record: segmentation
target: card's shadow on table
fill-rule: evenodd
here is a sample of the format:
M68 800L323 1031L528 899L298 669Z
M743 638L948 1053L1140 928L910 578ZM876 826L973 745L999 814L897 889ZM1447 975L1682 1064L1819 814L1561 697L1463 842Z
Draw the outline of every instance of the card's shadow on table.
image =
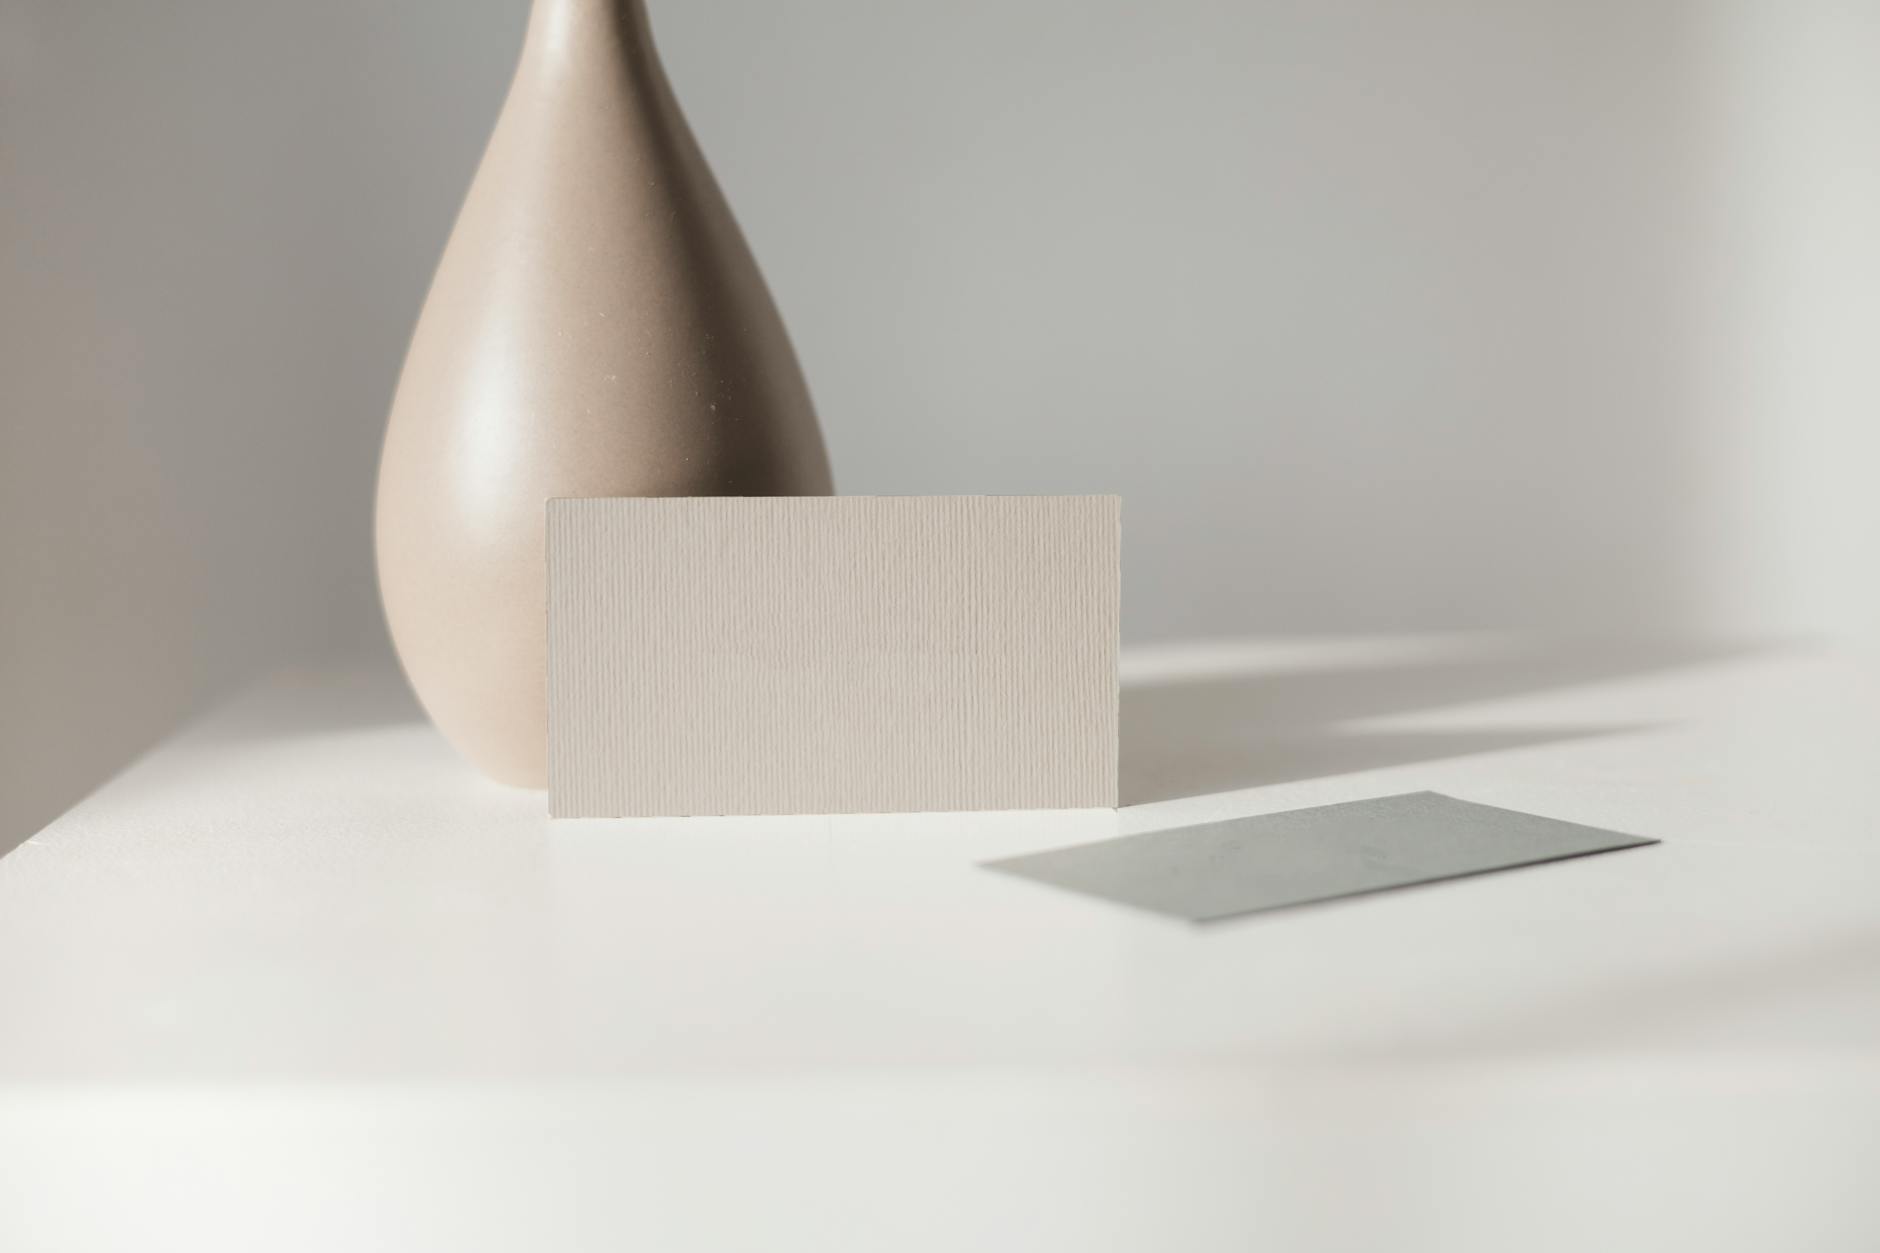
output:
M1522 645L1488 642L1458 645L1426 656L1359 664L1295 666L1279 662L1124 683L1120 704L1120 803L1133 805L1638 730L1638 723L1522 724L1455 729L1368 729L1363 722L1631 677L1734 657L1753 650L1742 646L1672 643Z

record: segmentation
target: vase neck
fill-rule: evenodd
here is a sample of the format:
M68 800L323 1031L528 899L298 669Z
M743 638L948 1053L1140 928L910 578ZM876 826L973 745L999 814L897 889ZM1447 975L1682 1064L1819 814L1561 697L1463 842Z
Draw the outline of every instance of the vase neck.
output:
M654 57L652 37L644 0L533 0L525 43L531 54L564 64L589 52L627 53L635 57Z

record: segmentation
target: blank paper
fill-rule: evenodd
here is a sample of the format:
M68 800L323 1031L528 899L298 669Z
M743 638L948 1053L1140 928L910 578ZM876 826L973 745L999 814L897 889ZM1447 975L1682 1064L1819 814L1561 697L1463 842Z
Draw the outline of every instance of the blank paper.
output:
M990 868L1190 921L1204 921L1648 844L1655 840L1420 792L1162 830L992 862Z
M551 812L559 817L1104 807L1116 805L1120 500L1114 497L625 498L548 502L549 778Z

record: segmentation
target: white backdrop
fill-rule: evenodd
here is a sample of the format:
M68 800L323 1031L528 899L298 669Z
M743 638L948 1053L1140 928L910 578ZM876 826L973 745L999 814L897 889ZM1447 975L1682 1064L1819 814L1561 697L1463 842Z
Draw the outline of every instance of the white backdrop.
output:
M1874 329L1880 320L1880 5L1870 0L1162 0L962 0L946 5L876 0L653 0L654 20L679 91L776 291L817 395L842 491L859 492L1119 491L1126 499L1126 634L1134 641L1257 632L1472 627L1578 632L1858 632L1878 623ZM188 710L254 672L309 657L383 650L370 564L369 515L377 440L407 331L514 62L524 0L0 0L0 848L25 835Z

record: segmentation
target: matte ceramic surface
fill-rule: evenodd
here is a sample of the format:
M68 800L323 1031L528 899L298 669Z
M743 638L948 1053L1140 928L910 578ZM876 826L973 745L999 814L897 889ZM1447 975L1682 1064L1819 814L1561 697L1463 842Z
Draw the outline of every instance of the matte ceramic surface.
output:
M824 494L832 489L828 464L804 381L764 283L680 112L655 52L639 0L536 0L516 78L443 257L411 343L388 425L378 490L377 557L384 606L401 662L425 709L452 743L494 778L539 787L546 779L544 502L555 496Z

